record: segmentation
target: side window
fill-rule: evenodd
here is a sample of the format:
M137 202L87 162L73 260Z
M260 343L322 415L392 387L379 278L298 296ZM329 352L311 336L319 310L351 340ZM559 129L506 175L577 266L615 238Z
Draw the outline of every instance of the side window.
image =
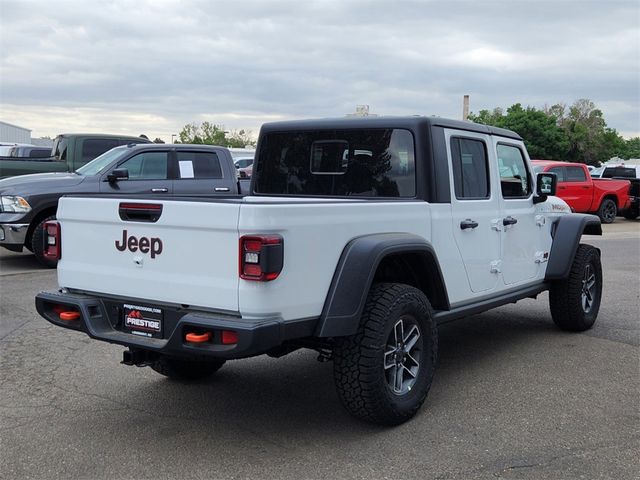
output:
M521 198L529 196L531 192L531 184L530 177L522 152L518 147L509 145L498 144L497 148L502 194L504 199L511 198Z
M62 161L66 161L67 155L67 150L68 142L66 138L62 137L57 137L54 144L53 151L53 155L57 160Z
M162 179L167 179L168 152L157 152L146 152L135 155L118 166L118 168L124 168L128 169L129 175L129 180L144 180L151 179L155 180Z
M177 155L180 177L182 179L194 178L197 179L203 179L222 178L222 171L219 158L216 153L212 152L178 151Z
M586 182L586 176L582 168L578 167L567 166L565 167L566 179L567 182Z
M29 154L30 159L31 158L47 158L51 157L51 151L47 149L48 150L38 149L33 149Z
M488 162L485 143L480 140L465 138L458 138L452 137L451 142L452 165L453 169L455 194L457 199L478 199L489 198L490 191L489 182L489 173Z
M115 139L84 139L82 146L82 162L84 163L88 162L92 160L98 156L114 147L118 146L118 141Z
M549 170L549 172L554 173L556 174L558 183L567 181L566 180L564 167L554 167Z

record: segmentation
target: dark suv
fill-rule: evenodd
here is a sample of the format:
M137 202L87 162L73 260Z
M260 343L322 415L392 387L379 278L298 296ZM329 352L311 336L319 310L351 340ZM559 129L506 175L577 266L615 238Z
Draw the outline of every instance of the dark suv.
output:
M163 195L180 194L234 194L239 192L237 173L230 154L227 148L201 145L132 144L113 148L71 173L63 172L24 175L0 180L0 245L12 251L21 252L25 247L33 252L40 263L53 268L57 263L43 256L42 224L55 217L59 198L67 194L90 194L107 193L130 194L151 193Z

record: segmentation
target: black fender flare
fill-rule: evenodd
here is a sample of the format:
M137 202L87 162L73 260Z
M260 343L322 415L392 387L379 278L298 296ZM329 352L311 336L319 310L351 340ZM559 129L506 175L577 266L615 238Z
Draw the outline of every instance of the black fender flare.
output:
M553 236L553 242L549 256L548 264L545 276L545 281L551 281L562 280L568 278L572 264L583 234L596 235L602 235L601 221L597 216L588 214L577 214L573 213L559 217L554 223L552 228Z
M432 275L437 275L436 287L442 289L438 294L448 308L449 304L446 289L434 248L422 237L408 233L387 233L361 236L350 241L343 250L335 271L316 330L316 336L323 337L345 336L354 334L357 330L367 297L379 265L387 256L402 253L415 253L426 255L430 264Z

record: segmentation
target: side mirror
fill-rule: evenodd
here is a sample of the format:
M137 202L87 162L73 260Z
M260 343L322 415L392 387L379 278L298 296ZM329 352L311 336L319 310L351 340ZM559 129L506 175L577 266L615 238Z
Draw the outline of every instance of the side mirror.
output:
M548 196L556 194L557 181L557 177L555 173L547 172L542 173L538 173L536 179L536 195L534 198L534 203L540 203L546 201Z
M128 180L129 178L129 174L128 169L124 168L120 169L115 169L110 172L107 176L107 179L109 183L114 183L120 180Z

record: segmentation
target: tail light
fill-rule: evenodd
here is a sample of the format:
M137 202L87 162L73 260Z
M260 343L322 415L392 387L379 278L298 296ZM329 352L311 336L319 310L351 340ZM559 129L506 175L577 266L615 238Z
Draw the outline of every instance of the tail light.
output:
M277 235L248 235L240 238L239 251L239 277L245 280L266 282L276 279L282 270L283 266L283 240L281 236Z
M44 243L43 250L43 256L48 259L55 260L59 260L61 257L61 229L60 224L56 221L49 221L44 223L44 234L43 239Z
M235 331L223 330L221 333L221 341L223 345L227 345L236 344L238 343L238 333Z

